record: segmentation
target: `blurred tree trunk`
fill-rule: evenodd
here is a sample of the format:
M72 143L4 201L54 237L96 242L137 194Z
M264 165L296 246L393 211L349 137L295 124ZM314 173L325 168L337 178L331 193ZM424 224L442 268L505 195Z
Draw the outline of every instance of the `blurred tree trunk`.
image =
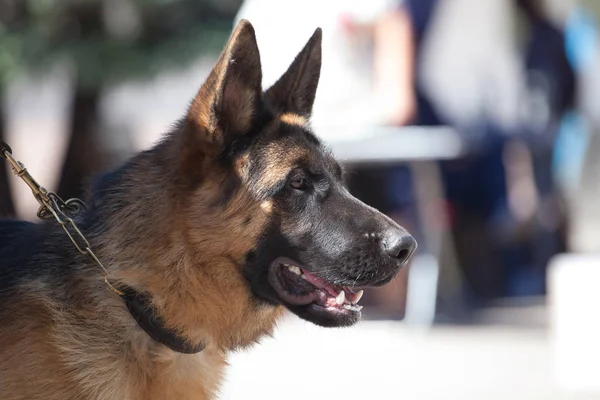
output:
M8 175L10 171L9 163L4 160L0 160L0 217L13 217L15 214L14 206L11 195L10 185L8 181ZM2 105L2 97L3 89L1 84L0 86L0 141L4 141L5 137L5 128L6 126L4 116L4 109Z
M99 139L100 125L99 106L101 94L99 90L84 89L81 85L77 85L73 93L72 112L71 116L69 142L65 159L62 168L57 193L64 199L75 197L83 198L88 181L92 175L98 171L101 164L102 153Z

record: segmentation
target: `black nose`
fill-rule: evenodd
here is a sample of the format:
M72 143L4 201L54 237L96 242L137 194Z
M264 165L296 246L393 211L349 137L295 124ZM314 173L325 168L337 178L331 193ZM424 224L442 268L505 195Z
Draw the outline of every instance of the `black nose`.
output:
M407 262L417 248L417 242L412 236L404 232L399 233L387 234L383 242L385 252L391 257L396 259L402 263Z

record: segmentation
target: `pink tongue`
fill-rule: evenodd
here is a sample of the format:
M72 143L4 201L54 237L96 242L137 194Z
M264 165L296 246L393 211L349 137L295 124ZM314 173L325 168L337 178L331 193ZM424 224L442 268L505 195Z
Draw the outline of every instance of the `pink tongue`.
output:
M319 304L329 307L340 307L343 305L337 304L336 299L341 292L345 291L345 303L356 304L360 298L360 295L356 293L350 288L340 287L330 283L319 277L314 275L307 271L303 271L305 280L314 286L319 290L300 297L300 296L289 297L284 295L285 299L292 304L306 304L312 301L318 301Z
M320 299L322 303L326 303L333 306L336 305L335 300L335 296L336 298L343 289L345 293L346 302L353 304L357 303L360 298L358 293L355 293L352 289L348 288L342 288L329 283L323 279L312 274L308 272L304 271L305 279L310 283L320 289L327 291L334 298L328 298L326 299L322 298ZM326 296L323 294L321 297Z
M310 283L320 289L324 289L331 295L335 297L342 291L340 289L334 285L329 283L323 279L311 274L311 273L304 271L305 279Z
M319 277L316 276L306 271L303 271L306 280L318 288L322 288L329 284L328 283L328 282Z

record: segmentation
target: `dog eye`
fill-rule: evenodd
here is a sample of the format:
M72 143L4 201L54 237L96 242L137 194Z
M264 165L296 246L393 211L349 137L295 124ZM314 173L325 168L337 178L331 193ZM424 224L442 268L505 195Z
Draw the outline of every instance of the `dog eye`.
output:
M306 178L301 176L299 176L291 179L289 183L291 187L292 187L297 190L304 190L308 189L308 182Z

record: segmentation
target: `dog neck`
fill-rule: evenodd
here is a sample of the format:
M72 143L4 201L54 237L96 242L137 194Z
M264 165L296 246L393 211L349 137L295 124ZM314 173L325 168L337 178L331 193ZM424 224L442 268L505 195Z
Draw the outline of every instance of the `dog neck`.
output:
M168 327L163 319L156 311L152 304L151 299L147 294L138 292L131 287L125 286L118 289L123 293L120 294L128 309L131 315L141 328L156 342L163 345L176 352L186 354L193 354L201 352L205 347L204 343L192 344L185 338L181 336L173 329Z
M131 288L132 294L126 302L128 310L141 327L154 339L181 352L193 352L205 346L213 345L224 350L234 349L252 344L262 336L270 334L282 312L281 308L260 303L252 294L241 270L246 249L229 246L228 253L224 255L223 240L231 235L231 227L219 225L216 211L202 210L202 205L195 204L191 212L202 213L201 217L195 216L194 220L201 224L190 228L189 216L184 213L167 175L169 163L165 161L165 150L159 147L136 157L122 168L104 177L93 192L89 220L94 245L98 245L99 255L118 285ZM191 229L208 233L201 237L190 233ZM151 330L150 326L160 326L158 331Z

